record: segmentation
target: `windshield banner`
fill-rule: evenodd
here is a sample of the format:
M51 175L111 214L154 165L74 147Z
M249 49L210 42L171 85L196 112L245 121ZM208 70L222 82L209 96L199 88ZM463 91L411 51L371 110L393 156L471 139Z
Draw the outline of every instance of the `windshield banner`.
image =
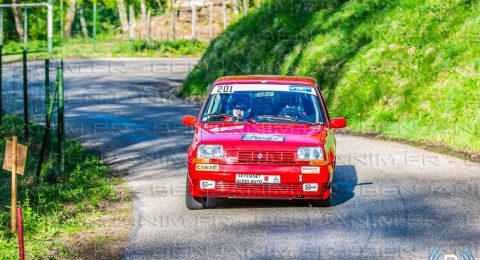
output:
M313 95L317 95L316 91L310 86L290 85L284 85L262 84L233 84L231 85L219 85L215 86L211 93L212 94L228 94L236 92L249 91L273 91L292 92L296 92L307 93ZM268 95L268 92L264 94L264 95Z

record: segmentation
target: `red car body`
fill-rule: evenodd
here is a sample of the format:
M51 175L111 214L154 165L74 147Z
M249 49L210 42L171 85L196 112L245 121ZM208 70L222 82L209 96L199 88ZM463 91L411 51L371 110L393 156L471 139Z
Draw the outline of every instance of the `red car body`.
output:
M332 129L345 127L346 123L344 118L330 119L323 99L314 79L305 77L281 76L231 76L220 78L214 82L208 94L210 96L212 89L219 85L252 84L298 85L309 86L316 92L326 123L316 125L284 123L217 122L201 122L197 117L185 116L182 123L196 128L193 141L188 151L187 195L204 205L207 197L238 198L279 199L309 199L323 201L329 201L332 188L332 181L336 158L335 145L335 140ZM209 159L197 159L197 149L200 144L223 145L223 158ZM323 160L307 161L297 160L297 148L304 147L321 147L324 153ZM280 177L280 183L275 182L268 184L238 183L238 176L250 176L247 174L260 175L265 179ZM274 142L263 140L245 142L242 137L249 134L257 134L266 135L273 134L284 138L282 142ZM215 184L205 189L201 185L202 179ZM318 189L306 190L305 184L318 184ZM199 114L202 115L207 102L205 101Z

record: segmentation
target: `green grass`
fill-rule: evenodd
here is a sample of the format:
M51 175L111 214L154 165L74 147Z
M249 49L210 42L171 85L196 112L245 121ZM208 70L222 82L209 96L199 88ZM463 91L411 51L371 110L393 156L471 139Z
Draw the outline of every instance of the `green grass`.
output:
M232 25L220 36L211 43L198 65L189 76L182 90L183 96L204 95L209 84L219 76L241 74L274 74L311 76L316 78L329 106L331 116L348 118L349 129L358 132L374 132L392 138L447 147L453 150L470 153L480 153L480 47L478 35L480 35L480 2L469 0L402 0L394 1L372 0L329 1L289 0L269 1L245 18Z
M113 187L122 181L117 178L110 177L110 169L99 157L82 148L78 142L69 140L65 141L65 153L66 163L64 176L59 176L55 169L55 155L51 155L43 166L40 184L34 182L35 170L43 133L42 127L34 126L32 130L32 136L28 146L29 151L27 161L26 174L18 177L18 205L22 207L24 223L26 253L27 259L46 258L55 257L58 249L62 247L62 235L73 234L86 228L81 219L88 215L98 214L102 211L100 204L106 202L113 202L119 199ZM2 171L0 177L0 246L2 259L16 259L18 255L17 237L10 233L10 206L11 176L10 172ZM4 156L5 141L15 135L19 136L19 142L23 143L21 130L22 122L16 117L6 116L0 129L0 148L2 161ZM51 147L56 147L53 142Z
M92 39L76 38L68 39L64 40L56 39L53 45L54 58L95 58L118 57L196 57L201 56L207 47L208 43L201 41L182 40L168 41L153 41L149 44L146 40L138 40L130 41L108 37L106 38L101 38L97 41L95 50L94 52ZM33 52L42 51L38 53L33 53L29 54L29 58L43 58L47 57L47 45L46 41L34 40L36 41L29 41L28 50ZM3 53L7 54L12 53L21 53L23 50L23 43L15 42L12 41L5 44L3 48ZM19 55L15 56L18 60Z

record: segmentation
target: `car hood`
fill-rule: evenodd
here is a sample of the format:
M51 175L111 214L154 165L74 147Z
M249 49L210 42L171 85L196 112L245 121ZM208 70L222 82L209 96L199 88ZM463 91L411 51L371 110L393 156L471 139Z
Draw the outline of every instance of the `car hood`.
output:
M321 125L314 126L303 124L269 124L259 123L255 124L247 123L244 124L234 123L227 124L209 123L207 124L200 124L198 130L198 142L204 144L222 144L225 149L255 149L278 151L296 151L299 146L319 146L323 145L327 133L327 129Z

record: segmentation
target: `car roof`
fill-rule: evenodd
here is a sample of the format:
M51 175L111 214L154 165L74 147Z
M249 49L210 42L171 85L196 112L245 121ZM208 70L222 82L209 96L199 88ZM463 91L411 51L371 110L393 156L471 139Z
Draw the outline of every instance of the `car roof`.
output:
M316 83L315 79L309 77L295 76L290 76L268 75L244 75L240 76L226 76L218 78L213 84L213 86L217 85L232 84L276 84L297 85L305 85L309 86L316 87Z

